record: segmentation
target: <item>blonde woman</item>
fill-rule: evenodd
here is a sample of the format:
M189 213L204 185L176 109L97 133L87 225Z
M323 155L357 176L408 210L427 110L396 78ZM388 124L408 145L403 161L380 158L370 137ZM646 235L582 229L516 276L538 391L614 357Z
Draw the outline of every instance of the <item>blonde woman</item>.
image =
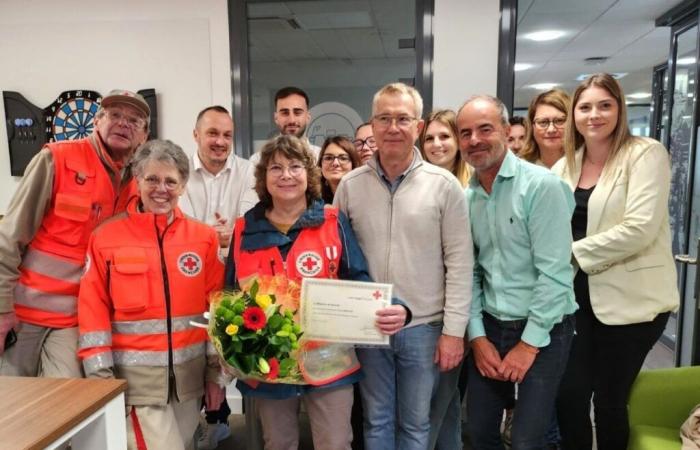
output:
M424 159L431 163L447 170L457 177L463 187L467 187L466 186L471 174L470 168L461 158L458 147L457 136L456 116L453 111L446 109L433 111L425 121L425 124L419 138L421 154Z
M567 93L558 89L553 89L537 95L531 102L528 111L528 121L530 125L527 129L527 135L525 143L519 154L520 157L535 164L550 168L563 156L564 152L563 146L564 128L570 103L570 99Z

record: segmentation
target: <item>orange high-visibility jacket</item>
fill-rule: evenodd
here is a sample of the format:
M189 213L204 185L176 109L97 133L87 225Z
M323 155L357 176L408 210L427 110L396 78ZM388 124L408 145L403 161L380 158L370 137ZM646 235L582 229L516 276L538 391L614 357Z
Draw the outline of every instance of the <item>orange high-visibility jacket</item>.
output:
M135 184L129 183L120 189L121 171L111 160L103 148L95 148L93 142L100 146L98 138L89 137L84 139L47 144L54 162L54 176L50 207L43 219L41 226L28 246L22 260L19 278L14 292L15 312L20 321L51 328L63 328L77 326L77 296L89 237L96 226L106 218L110 217L121 204L118 197L127 197L133 193Z
M290 279L300 282L302 277L328 278L337 279L342 249L342 244L338 231L338 210L327 206L324 210L325 219L321 226L304 228L296 238L284 261L278 247L273 245L269 247L251 251L240 250L240 246L242 234L245 227L245 217L238 218L234 227L234 258L237 280L243 280L252 275L272 275L283 273Z
M128 380L127 403L133 405L161 405L167 403L171 388L181 402L201 396L204 388L206 360L205 352L214 355L215 351L208 341L206 330L190 325L191 320L202 320L202 313L208 310L209 295L223 286L223 266L218 256L219 245L216 232L209 226L185 216L176 207L173 221L167 225L166 216L137 212L137 200L130 203L126 212L115 217L98 228L91 238L85 272L81 282L78 311L80 336L79 350L86 376L122 378ZM213 356L207 376L208 381L217 381L218 364Z

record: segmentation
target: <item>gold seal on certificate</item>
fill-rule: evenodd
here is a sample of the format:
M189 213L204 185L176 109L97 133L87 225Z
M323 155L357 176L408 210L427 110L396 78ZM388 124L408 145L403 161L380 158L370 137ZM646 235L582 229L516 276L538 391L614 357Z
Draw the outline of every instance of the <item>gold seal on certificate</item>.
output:
M341 280L303 278L302 282L300 310L301 324L305 339L362 345L389 346L389 336L382 334L375 325L377 310L391 305L392 284L377 283Z

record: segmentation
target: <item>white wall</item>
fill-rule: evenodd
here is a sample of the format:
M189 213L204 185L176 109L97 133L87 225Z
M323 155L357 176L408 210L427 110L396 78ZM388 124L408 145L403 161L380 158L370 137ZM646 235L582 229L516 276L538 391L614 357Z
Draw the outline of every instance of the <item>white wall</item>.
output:
M456 110L470 95L481 94L497 95L498 39L500 14L499 1L467 0L435 0L435 6L433 24L434 41L433 84L433 104L435 108L451 108Z
M39 108L47 107L64 90L81 89L94 90L104 94L115 87L133 90L152 88L156 89L158 106L158 136L173 140L190 153L193 149L192 130L196 113L204 107L216 103L229 107L231 102L227 0L209 0L197 2L186 0L122 0L118 2L103 0L88 3L76 0L1 0L0 5L0 90L17 91ZM20 179L10 176L9 152L5 124L3 119L0 128L0 214L4 213ZM0 101L0 117L4 118L4 106Z
M0 0L0 90L18 91L39 108L47 107L63 90L84 89L105 93L113 88L139 89L155 88L158 95L159 137L173 140L190 153L193 149L191 133L196 112L211 104L231 105L227 0L208 0L197 2L190 0L122 0L118 3L105 0L98 0L89 4L76 0ZM496 93L499 7L497 1L459 0L436 0L433 23L434 39L434 81L433 103L435 107L458 108L470 94ZM0 214L4 213L19 181L19 177L11 177L5 124L3 119L0 128ZM0 117L4 118L4 108L0 101Z

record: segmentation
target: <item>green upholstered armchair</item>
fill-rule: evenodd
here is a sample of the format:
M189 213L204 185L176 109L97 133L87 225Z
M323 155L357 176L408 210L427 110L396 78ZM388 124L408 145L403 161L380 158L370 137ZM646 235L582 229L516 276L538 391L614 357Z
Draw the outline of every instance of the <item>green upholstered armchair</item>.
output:
M628 404L630 428L629 450L681 450L680 427L685 422L694 406L700 403L700 366L642 371L633 385Z

